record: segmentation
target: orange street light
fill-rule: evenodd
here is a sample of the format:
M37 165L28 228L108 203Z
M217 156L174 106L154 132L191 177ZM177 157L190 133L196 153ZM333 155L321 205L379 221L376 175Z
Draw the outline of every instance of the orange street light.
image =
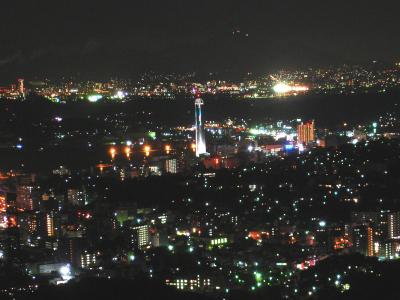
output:
M111 158L113 161L116 155L117 151L114 147L113 147L111 148L110 148L109 152L111 156Z
M144 147L144 149L145 155L148 156L150 155L151 147L147 145Z
M171 150L171 146L169 145L165 145L165 150L167 154L169 154Z
M128 146L127 145L124 149L124 152L127 158L130 159L131 152L131 148Z

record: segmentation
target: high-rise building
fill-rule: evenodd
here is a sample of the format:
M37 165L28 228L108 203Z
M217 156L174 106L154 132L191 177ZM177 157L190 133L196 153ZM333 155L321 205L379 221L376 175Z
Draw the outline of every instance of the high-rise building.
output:
M7 209L7 206L6 195L0 194L0 213L6 213Z
M195 116L196 136L196 156L198 157L203 154L206 154L206 146L205 139L204 126L202 118L202 106L204 105L204 101L200 98L195 99Z
M383 242L382 242L379 250L379 257L387 259L392 259L396 257L398 257L399 251L398 253L399 246L399 242L394 240L387 240Z
M379 244L374 243L374 237L373 228L369 227L367 229L367 256L374 256L376 252L380 251L376 249L378 244L378 248L379 246Z
M149 225L140 225L132 228L134 232L133 233L131 237L131 243L139 249L143 249L144 248L150 244L150 236L149 229L150 229Z
M35 209L35 195L34 187L29 185L19 185L21 186L17 186L16 195L16 204L18 209L25 210L31 210Z
M387 227L388 225L388 238L391 239L400 239L400 212L394 212L388 214Z
M37 233L38 226L37 219L37 213L28 212L26 213L21 213L17 215L17 219L19 230L21 243L26 243L24 244L30 245L31 243L31 236Z
M362 225L355 226L353 229L352 236L352 243L355 251L364 255L369 256L374 256L375 250L373 230L370 226L366 224L362 224Z
M81 255L81 266L79 266L83 269L89 268L95 265L96 265L97 257L96 253L88 252L89 251L84 251Z
M46 214L46 232L48 237L54 237L55 233L54 219L54 215L53 212L51 212Z
M17 182L16 183L16 195L15 204L17 209L26 211L29 210L33 210L37 208L39 203L39 198L38 189L35 183L36 182L36 178L34 174L29 175L24 175L16 177Z
M166 173L174 174L178 173L178 162L176 158L170 158L172 159L167 159L165 162L165 169Z
M176 288L182 290L207 290L212 289L211 284L211 280L210 278L197 275L197 277L193 277L187 278L186 277L173 279L172 280L168 279L165 281L166 285L175 287Z
M155 232L151 234L149 239L150 243L151 246L154 247L159 247L160 245L160 236L158 232Z
M18 93L19 93L21 97L25 97L25 90L24 83L24 79L18 79Z
M301 144L306 145L315 140L314 125L314 120L312 120L307 122L299 124L297 127L297 142Z
M62 259L69 261L71 265L75 268L80 268L82 265L82 256L84 256L83 260L87 262L86 258L86 254L84 250L86 249L86 241L83 239L79 237L73 237L71 238L65 238L60 240L59 255ZM89 259L90 261L90 256Z
M74 189L68 189L67 192L67 197L68 203L74 206L82 206L87 204L87 195L85 191L86 190Z

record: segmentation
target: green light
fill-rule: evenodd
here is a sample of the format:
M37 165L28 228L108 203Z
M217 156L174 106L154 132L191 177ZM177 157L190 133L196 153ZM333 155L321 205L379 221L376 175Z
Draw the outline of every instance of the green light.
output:
M262 274L259 272L254 272L255 278L255 279L257 282L261 282L262 280Z
M129 219L128 211L124 210L120 210L115 213L116 220L119 222L120 226L123 226L124 222L128 221Z
M156 132L150 131L148 132L148 136L154 140L156 139Z

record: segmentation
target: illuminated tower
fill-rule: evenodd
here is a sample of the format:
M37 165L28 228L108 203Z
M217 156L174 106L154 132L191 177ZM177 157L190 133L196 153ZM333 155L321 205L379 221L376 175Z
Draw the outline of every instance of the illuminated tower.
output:
M206 153L206 147L205 140L204 127L202 119L202 110L201 108L203 104L204 106L204 102L201 98L197 98L195 101L195 115L196 135L196 156L198 157L201 155Z
M53 237L55 235L54 226L54 214L51 212L46 214L46 232L48 237Z
M400 212L392 212L394 213L389 213L387 217L388 218L387 222L388 230L388 238L391 239L399 239L400 237Z
M24 79L18 79L18 90L19 94L23 97L25 97Z
M374 256L375 252L379 252L374 249L376 247L374 243L373 229L370 227L368 227L367 230L367 256Z
M305 145L309 144L309 143L314 141L315 137L314 130L314 122L313 120L299 125L298 125L297 129L298 139L297 138L298 143Z

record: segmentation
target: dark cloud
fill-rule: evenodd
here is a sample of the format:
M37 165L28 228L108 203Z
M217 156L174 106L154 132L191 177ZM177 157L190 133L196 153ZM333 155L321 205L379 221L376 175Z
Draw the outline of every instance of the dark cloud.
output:
M8 64L17 63L15 62L20 62L22 58L22 52L20 51L18 51L8 56L2 57L0 57L0 66L4 66Z
M261 71L279 67L291 67L314 64L357 63L374 59L391 61L399 58L400 42L397 37L400 26L396 1L380 1L338 0L334 1L260 0L239 1L231 0L176 0L164 1L152 0L140 1L46 0L26 1L8 1L2 4L2 17L0 21L0 34L2 38L0 46L0 77L45 75L56 76L75 73L90 74L107 77L118 74L126 76L148 69L169 71L194 70L200 71L233 70L240 72L255 70Z

